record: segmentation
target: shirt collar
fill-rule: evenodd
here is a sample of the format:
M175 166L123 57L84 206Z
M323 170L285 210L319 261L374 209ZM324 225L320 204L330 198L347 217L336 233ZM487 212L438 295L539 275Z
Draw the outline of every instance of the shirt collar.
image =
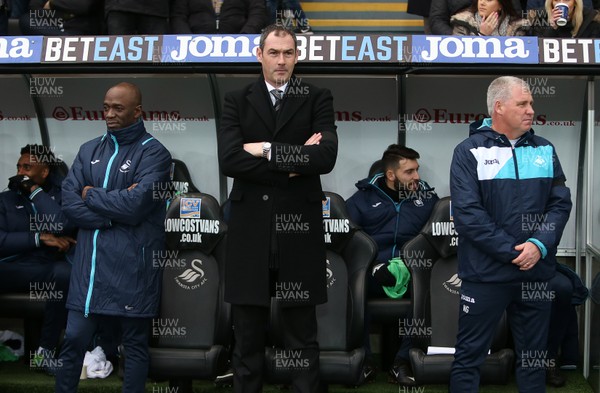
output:
M283 85L277 88L273 86L268 82L265 79L265 83L270 94L270 92L275 89L281 91L285 94L286 89L289 82L287 82Z

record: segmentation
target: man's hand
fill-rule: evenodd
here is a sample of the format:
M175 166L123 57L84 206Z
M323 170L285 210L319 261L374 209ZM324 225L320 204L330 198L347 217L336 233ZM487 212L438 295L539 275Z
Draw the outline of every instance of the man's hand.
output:
M9 183L8 188L13 191L18 192L27 197L36 189L39 187L32 179L27 176L23 175L17 175L9 178Z
M526 242L515 246L515 250L520 251L520 255L511 262L521 268L519 269L524 271L529 270L535 266L541 257L541 253L538 247L534 243L530 242Z
M76 240L68 236L56 236L52 234L46 233L41 233L40 236L40 240L47 246L52 247L56 247L61 252L66 252L70 248L71 244L76 244Z
M306 146L313 145L319 145L322 138L322 135L319 131L318 133L314 133L305 143L304 145ZM289 173L289 177L292 178L300 175L301 174L291 172L293 173Z
M255 142L253 143L245 143L243 146L244 150L254 156L260 158L262 157L262 151L264 142Z
M322 139L322 135L319 131L319 133L315 133L306 141L304 145L316 145L320 144L320 140Z
M93 188L95 187L89 186L85 186L82 191L82 199L85 200L87 195L88 190Z
M139 183L135 183L133 184L126 189L129 191L130 191L134 189L138 184Z

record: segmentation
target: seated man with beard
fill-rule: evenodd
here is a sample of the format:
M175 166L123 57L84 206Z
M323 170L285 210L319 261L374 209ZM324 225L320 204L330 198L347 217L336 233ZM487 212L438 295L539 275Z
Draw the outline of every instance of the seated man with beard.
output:
M372 267L372 273L368 277L368 289L369 297L400 297L403 293L396 293L399 285L397 264L388 262L393 258L401 257L400 252L404 243L416 236L428 220L434 206L439 199L433 189L425 182L420 179L418 160L421 156L414 150L394 143L386 149L381 160L382 171L369 178L363 179L356 184L358 191L346 201L349 217L377 242L379 251L378 256ZM401 347L396 356L390 374L394 382L404 386L414 386L414 380L409 377L409 363L408 352L411 346L409 337L403 337ZM368 336L365 343L368 352L370 352ZM365 326L368 334L369 322L368 317ZM365 369L365 376L369 370Z

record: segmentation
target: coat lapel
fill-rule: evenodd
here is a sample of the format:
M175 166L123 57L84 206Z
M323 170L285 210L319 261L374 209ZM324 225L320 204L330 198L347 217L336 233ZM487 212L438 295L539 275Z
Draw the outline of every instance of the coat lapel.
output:
M275 116L274 116L270 98L266 95L268 94L264 80L260 77L258 80L249 92L246 98L251 106L253 107L270 131L275 130Z
M276 120L275 135L281 130L300 108L303 105L307 102L308 94L299 94L305 91L304 86L294 75L288 84L282 106Z

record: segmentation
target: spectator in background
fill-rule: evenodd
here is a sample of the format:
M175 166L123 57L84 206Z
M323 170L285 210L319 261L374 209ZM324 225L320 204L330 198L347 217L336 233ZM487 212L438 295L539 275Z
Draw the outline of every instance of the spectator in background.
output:
M168 34L169 26L168 20L169 14L169 0L105 0L105 15L107 31L108 35Z
M267 15L264 0L174 0L171 7L171 32L175 34L258 34L267 23Z
M52 374L54 370L54 352L59 340L61 331L66 325L67 314L65 306L71 270L71 265L67 260L66 252L76 243L71 236L73 229L61 211L61 185L62 177L57 172L58 166L62 163L47 146L35 145L27 145L21 149L17 167L17 175L9 179L9 190L0 193L0 293L19 292L29 293L31 299L45 300L44 318L39 347L30 363Z
M99 0L31 0L29 4L29 12L24 13L20 18L20 29L24 35L49 35L53 36L66 35L98 35L103 33L102 23L104 18L103 15L103 1Z
M541 9L545 7L545 1L543 0L527 0L526 8L524 9L528 10L537 9ZM585 8L592 8L597 10L600 9L600 0L583 0L584 9Z
M453 35L453 27L451 23L451 16L471 6L472 4L472 0L432 0L429 18L432 34L441 35ZM521 3L517 0L511 0L516 13L520 15L522 8Z
M473 0L471 7L454 15L450 19L454 35L502 36L521 36L526 34L527 30L524 18L523 20L514 8L510 0Z
M7 34L8 28L8 11L9 13L7 0L0 0L0 36L5 35Z
M584 7L582 0L546 0L544 9L529 10L528 15L529 34L534 36L547 37L570 38L591 38L600 37L600 14L595 10ZM560 11L553 8L558 2L566 3L569 7L567 24L563 26L558 26L556 22L560 15Z
M18 19L19 18L28 11L28 4L29 0L7 0L10 5L10 10L9 17L14 19Z
M271 16L270 20L270 24L281 24L290 29L293 29L296 34L313 34L312 28L310 26L309 21L298 0L266 0L268 10Z
M423 17L424 29L424 34L431 34L431 29L429 21L429 14L431 6L431 0L407 0L407 13L410 14L418 15Z
M349 215L355 223L361 226L364 231L374 239L378 246L379 253L372 267L372 273L367 284L369 297L386 297L391 289L397 285L397 277L393 274L394 266L387 261L400 256L400 252L404 243L416 236L429 219L434 206L439 199L437 195L430 186L419 178L419 153L407 147L394 144L389 146L383 154L381 161L382 171L369 178L363 179L356 184L358 191L346 201ZM411 344L410 337L403 337L401 346L396 355L390 374L394 382L404 386L415 386L414 379L410 378L410 366L408 354ZM370 349L368 338L369 320L367 314L365 344L369 353ZM364 371L365 375L373 373L368 368L373 366L368 363Z

